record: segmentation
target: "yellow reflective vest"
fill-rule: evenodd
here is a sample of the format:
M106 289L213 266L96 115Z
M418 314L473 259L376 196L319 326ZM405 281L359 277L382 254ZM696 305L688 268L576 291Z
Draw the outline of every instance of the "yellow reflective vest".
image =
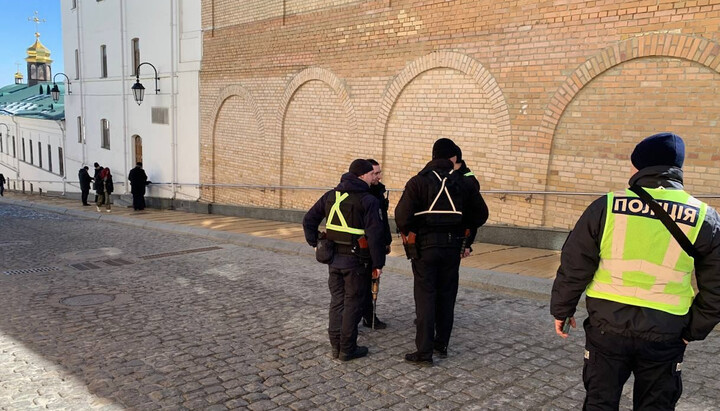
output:
M608 194L606 219L600 247L600 263L592 281L586 289L587 296L637 306L651 308L677 315L686 315L695 296L691 284L691 276L694 269L694 259L686 253L663 224L634 192L626 190ZM691 196L684 190L658 189L645 189L671 216L691 242L695 243L707 210L707 205Z

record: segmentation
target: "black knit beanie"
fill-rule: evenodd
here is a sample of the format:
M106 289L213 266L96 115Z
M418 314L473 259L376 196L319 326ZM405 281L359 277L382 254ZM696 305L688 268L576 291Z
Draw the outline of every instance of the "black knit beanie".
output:
M440 138L434 143L432 151L432 159L449 159L452 157L457 155L457 147L453 141L447 138Z
M368 161L364 159L355 159L350 165L349 172L354 174L359 177L369 172L373 171L373 165Z

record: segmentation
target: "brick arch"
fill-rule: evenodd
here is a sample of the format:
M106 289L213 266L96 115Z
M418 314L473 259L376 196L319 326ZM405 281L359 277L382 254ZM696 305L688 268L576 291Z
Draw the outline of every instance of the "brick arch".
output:
M671 57L683 59L698 63L720 73L720 44L709 40L691 36L666 33L635 37L622 41L607 48L590 58L576 69L560 86L546 108L538 135L538 142L552 150L552 140L557 126L566 108L585 85L606 71L624 62L643 57Z
M288 84L282 97L280 106L277 116L277 122L281 139L280 150L279 185L284 185L284 166L285 142L286 138L285 133L285 119L290 102L297 91L306 83L310 81L318 81L322 82L330 87L340 101L346 116L348 129L354 135L358 135L358 128L355 110L346 84L336 75L332 72L326 69L318 67L311 67L303 70L293 77ZM280 200L281 208L283 196L281 191Z
M258 131L261 136L265 136L265 126L257 102L251 93L243 85L235 84L221 89L211 109L210 133L212 156L212 174L211 172L212 183L216 182L216 160L215 156L216 150L215 133L219 114L226 101L233 96L238 96L248 103L252 110L255 118ZM213 185L212 194L212 201L215 202L215 188Z
M604 49L584 62L571 74L564 81L557 90L546 107L537 136L537 141L545 150L546 171L544 185L546 192L549 188L551 165L554 155L555 145L554 141L558 125L568 107L583 89L587 85L607 71L623 63L638 59L650 57L665 57L685 60L700 64L715 72L720 73L720 44L710 40L692 36L669 33L652 33L623 40ZM546 220L548 211L546 202L542 217L543 225Z
M406 87L417 77L423 73L436 68L450 68L461 72L471 77L481 88L491 102L496 115L498 131L498 146L509 148L511 135L509 109L504 96L497 82L490 72L476 60L468 55L452 51L436 51L419 58L407 65L388 85L381 100L376 126L376 135L383 143L383 164L385 161L387 124L390 116L398 99Z

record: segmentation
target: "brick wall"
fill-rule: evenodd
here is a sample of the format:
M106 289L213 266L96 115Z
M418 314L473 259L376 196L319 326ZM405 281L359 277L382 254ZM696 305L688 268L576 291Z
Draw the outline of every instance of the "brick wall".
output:
M685 138L688 149L685 174L689 190L696 194L716 193L720 184L720 141L714 133L720 108L720 32L720 1L578 1L561 4L552 1L406 0L348 1L204 0L203 5L204 51L201 75L201 105L202 183L332 187L354 157L374 157L384 164L386 186L397 190L429 160L431 143L438 137L452 137L463 149L465 159L480 181L491 210L490 223L535 227L569 228L594 196L498 193L494 191L602 192L622 188L630 174L629 152L641 138L659 131L675 131ZM219 187L202 192L205 200L225 203L306 209L322 192L303 189L231 189ZM400 193L391 194L393 204Z

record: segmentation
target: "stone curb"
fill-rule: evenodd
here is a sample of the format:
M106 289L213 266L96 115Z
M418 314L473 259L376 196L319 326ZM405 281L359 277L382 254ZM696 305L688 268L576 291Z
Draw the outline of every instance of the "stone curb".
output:
M116 215L99 213L95 214L53 205L36 203L10 199L1 199L2 202L22 207L38 209L93 220L104 221L147 229L154 229L209 238L237 245L287 254L314 258L313 249L306 244L281 240L265 237L258 237L246 234L220 231L197 227L185 226L177 224L142 220ZM551 294L552 280L481 269L460 267L460 284L464 286L489 291L543 300L547 300ZM405 275L412 276L411 264L405 257L389 256L386 262L386 270Z

